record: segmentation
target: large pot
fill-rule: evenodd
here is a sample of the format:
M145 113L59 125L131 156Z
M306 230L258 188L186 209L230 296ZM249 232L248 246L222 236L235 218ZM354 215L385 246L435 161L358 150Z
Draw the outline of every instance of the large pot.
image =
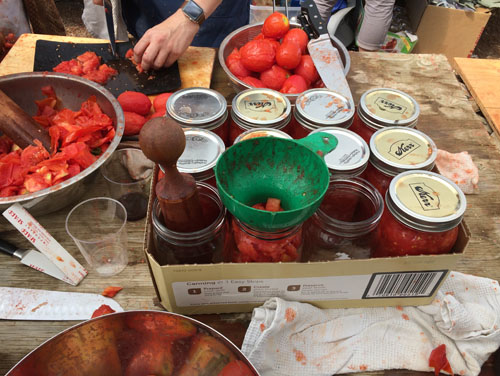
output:
M225 62L229 54L236 48L240 48L245 44L257 36L261 31L264 22L260 23L254 24L244 26L230 33L222 42L219 49L218 56L220 64L230 80L235 90L240 91L252 88L252 87L241 80L231 73ZM333 46L337 48L344 66L344 74L347 75L350 68L350 56L346 48L341 41L334 37L330 37ZM298 95L296 94L285 94L292 104L294 103ZM301 25L290 23L290 28L297 28Z
M28 114L35 115L37 110L35 101L45 98L41 90L42 87L49 85L53 87L57 96L61 101L63 107L68 108L74 111L79 110L82 102L86 101L91 96L95 96L102 111L112 119L116 130L116 134L108 148L93 164L72 178L46 189L23 195L8 197L0 197L0 213L14 203L22 204L34 216L53 212L77 201L88 190L88 186L93 180L99 167L109 158L120 142L124 129L124 116L120 105L114 96L104 87L89 80L76 76L60 73L38 72L23 73L8 75L0 77L0 90L2 90Z
M66 330L45 342L22 359L6 376L24 376L28 375L47 376L65 375L78 376L113 376L170 375L175 376L183 365L192 364L188 358L197 359L204 369L198 373L191 373L184 369L186 375L217 376L221 369L230 359L242 361L257 376L258 372L235 345L215 330L198 321L182 315L160 311L127 311L103 316L81 323ZM199 352L194 349L209 349L201 357ZM176 366L172 374L172 364ZM204 338L204 342L199 342L200 338Z

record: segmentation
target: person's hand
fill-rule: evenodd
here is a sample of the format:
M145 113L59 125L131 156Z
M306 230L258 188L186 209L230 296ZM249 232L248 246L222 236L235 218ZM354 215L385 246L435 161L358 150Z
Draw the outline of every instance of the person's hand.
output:
M102 7L103 3L103 0L93 0L93 3L96 5L101 5Z
M195 35L199 29L199 25L189 20L182 12L182 9L178 11L161 23L149 29L137 43L134 48L134 60L140 64L144 70L154 69L158 69L172 65L184 52L191 43Z

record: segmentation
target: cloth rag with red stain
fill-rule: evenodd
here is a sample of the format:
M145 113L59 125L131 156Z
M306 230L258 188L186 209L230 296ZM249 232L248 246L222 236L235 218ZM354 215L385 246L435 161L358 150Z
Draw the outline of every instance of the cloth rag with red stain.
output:
M457 184L465 194L478 194L479 192L478 186L479 176L478 168L476 166L473 162L471 157L466 151L458 153L450 153L446 151L438 149L436 160L436 165L439 170L440 174L448 178Z
M434 371L429 365L429 358L432 350L441 345L446 344L446 355L454 374L468 376L479 375L482 365L500 345L500 288L497 281L452 271L430 305L411 307L358 308L338 309L319 309L307 303L292 302L277 298L270 299L262 306L255 309L242 346L242 351L263 376L318 375L327 376L339 373L348 373L389 369L408 369L418 371Z

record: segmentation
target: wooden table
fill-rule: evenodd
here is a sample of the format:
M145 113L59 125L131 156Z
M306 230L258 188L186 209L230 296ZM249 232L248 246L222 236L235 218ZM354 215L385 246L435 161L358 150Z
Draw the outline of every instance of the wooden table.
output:
M473 234L465 255L456 267L457 271L500 280L500 259L497 248L500 231L500 197L497 193L500 179L500 160L499 143L495 135L489 136L480 117L474 113L464 90L457 81L445 56L439 55L408 55L368 53L351 53L352 66L348 77L356 104L364 91L376 87L389 87L402 90L414 97L420 105L421 113L418 128L433 138L439 148L453 152L468 151L479 168L480 174L480 195L468 195L468 208L465 218ZM15 260L0 256L0 286L4 286L99 293L108 285L122 286L123 290L115 298L125 310L144 309L160 310L142 249L145 222L140 221L127 223L130 260L127 268L117 276L106 278L99 277L91 272L78 287L73 287L24 266ZM26 354L50 337L75 324L75 322L56 322L0 321L0 373L7 371ZM239 346L242 342L249 314L237 315L210 315L197 317L225 334ZM84 261L64 229L64 221L70 208L38 218L42 225L70 252L85 265ZM220 67L216 63L211 87L222 93L229 101L235 93ZM21 247L29 246L15 229L5 224L0 224L0 238L13 242ZM370 373L374 375L431 375L431 373L419 373L404 370ZM100 195L105 188L100 177L87 197ZM494 372L489 361L483 368L481 376L493 376Z

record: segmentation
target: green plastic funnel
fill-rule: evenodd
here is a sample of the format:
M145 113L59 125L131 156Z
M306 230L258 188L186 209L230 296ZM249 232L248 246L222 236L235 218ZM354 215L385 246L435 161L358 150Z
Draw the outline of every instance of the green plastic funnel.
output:
M237 143L226 150L219 159L215 168L215 173L218 189L223 203L232 214L241 221L258 230L270 231L290 227L303 222L312 215L320 204L329 184L329 174L328 169L322 157L336 148L338 142L335 136L327 133L319 132L299 140L290 140L271 137L254 138ZM280 212L272 212L255 209L250 206L259 203L265 203L268 197L279 198L284 211Z

